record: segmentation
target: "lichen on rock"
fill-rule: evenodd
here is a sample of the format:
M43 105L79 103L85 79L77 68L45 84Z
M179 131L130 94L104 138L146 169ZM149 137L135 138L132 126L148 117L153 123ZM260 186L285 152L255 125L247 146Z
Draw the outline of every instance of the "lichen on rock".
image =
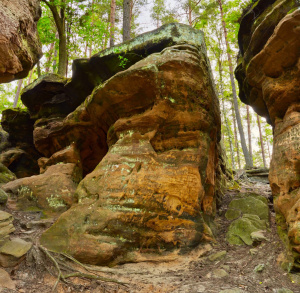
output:
M9 82L15 79L20 79L26 77L28 73L37 62L42 55L41 46L38 38L36 25L41 13L41 9L38 0L4 0L0 2L0 83Z
M273 155L270 168L269 179L274 199L274 207L280 221L278 225L281 235L285 234L284 239L288 239L288 250L292 258L292 269L300 271L300 208L300 183L299 170L300 162L299 141L300 103L299 105L300 90L299 86L300 80L299 62L300 58L300 8L299 0L271 0L269 1L258 1L250 6L241 21L241 26L239 34L240 56L239 64L236 73L240 88L240 97L243 102L251 105L258 114L264 116L274 128L274 136Z
M165 253L176 250L184 252L203 242L212 240L213 236L209 225L216 212L217 169L219 165L220 117L219 106L205 49L202 33L183 25L172 25L160 29L142 37L151 41L152 36L159 34L164 35L170 29L179 28L172 38L180 42L167 46L159 39L156 47L162 50L144 57L126 69L119 72L98 86L83 104L65 118L43 128L36 125L35 136L36 146L47 139L59 142L61 151L73 142L78 151L83 168L87 164L86 147L83 143L78 143L81 139L75 131L76 125L82 127L83 133L93 132L99 134L105 151L97 167L80 182L76 192L78 202L62 215L58 220L41 238L41 243L50 249L67 252L83 262L102 265L113 264L137 260L137 253L145 251ZM135 46L137 39L123 46ZM107 58L101 52L96 58Z

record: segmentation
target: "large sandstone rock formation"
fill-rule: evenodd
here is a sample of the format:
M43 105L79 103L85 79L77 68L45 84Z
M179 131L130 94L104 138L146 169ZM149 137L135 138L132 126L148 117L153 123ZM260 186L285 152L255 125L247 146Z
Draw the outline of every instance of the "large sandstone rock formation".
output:
M4 164L11 171L19 178L26 177L39 174L39 167L37 161L41 156L35 148L33 142L33 127L34 121L30 117L28 111L23 109L16 108L14 109L7 109L3 111L2 110L1 125L3 129L2 134L5 132L9 135L6 138L7 142L0 150L1 151L0 158L0 163ZM1 138L2 143L2 139L3 135Z
M20 79L26 77L29 71L42 55L41 48L37 35L37 31L36 24L41 15L41 11L38 0L1 0L0 5L0 83L9 82L15 79Z
M218 183L220 178L220 113L211 74L202 32L192 29L186 25L172 24L161 29L139 37L117 49L118 55L112 49L92 57L86 64L97 61L93 68L106 74L98 86L83 104L65 118L48 117L37 120L35 124L34 137L35 147L46 156L38 161L43 171L60 161L64 163L77 162L87 176L81 181L75 194L78 202L59 217L58 221L41 237L41 243L49 249L67 252L84 262L103 265L137 260L137 254L144 251L161 252L178 249L185 251L203 242L214 239L209 225L215 214ZM130 48L149 48L148 58L140 54L137 60L131 59L127 69L116 65L109 75L109 69L97 68L96 63L104 64L111 54L110 64L116 64L119 52L125 51L130 57ZM80 68L74 74L74 78L83 74Z
M279 228L284 231L288 239L291 256L289 267L299 270L300 266L300 150L299 145L300 131L300 18L299 1L287 0L258 1L247 11L242 19L239 35L239 41L241 57L236 73L240 86L240 96L242 101L251 105L258 114L267 118L274 128L274 135L273 156L271 164L269 178L273 193Z

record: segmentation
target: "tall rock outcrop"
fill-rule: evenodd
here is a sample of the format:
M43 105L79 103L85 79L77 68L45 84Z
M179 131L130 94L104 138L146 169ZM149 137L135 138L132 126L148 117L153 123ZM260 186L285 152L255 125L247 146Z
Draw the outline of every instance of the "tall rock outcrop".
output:
M36 24L41 14L41 9L39 5L39 0L1 0L0 3L0 83L9 82L15 79L20 79L26 77L31 68L35 65L42 54L41 47L37 34Z
M85 177L79 184L75 194L78 204L73 204L41 238L41 243L49 249L66 252L86 263L105 265L137 260L140 252L165 252L179 249L182 253L204 241L211 241L213 237L209 224L215 215L218 184L220 180L220 113L202 32L181 24L170 24L160 29L143 35L116 48L110 49L94 56L89 60L76 61L74 76L69 86L81 75L84 79L84 86L99 83L92 94L74 111L64 118L50 116L37 120L34 127L34 141L37 148L45 157L39 160L42 172L60 161L62 165L73 163L82 168ZM127 55L128 62L124 66L120 66L120 52Z
M270 170L269 178L273 194L279 228L288 240L290 254L289 267L300 271L300 144L300 8L300 2L295 0L272 0L264 1L260 0L251 5L242 18L239 34L240 58L236 74L240 87L240 97L242 101L252 106L257 113L265 117L272 124L274 131L273 155Z

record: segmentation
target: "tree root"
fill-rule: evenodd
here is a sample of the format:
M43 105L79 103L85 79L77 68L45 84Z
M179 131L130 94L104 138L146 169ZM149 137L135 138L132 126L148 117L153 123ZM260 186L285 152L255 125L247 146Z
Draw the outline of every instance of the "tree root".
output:
M76 277L87 279L96 280L108 283L109 282L128 287L126 283L113 279L101 276L95 273L95 271L104 272L99 268L93 268L83 264L71 256L67 254L63 253L55 253L51 252L42 246L37 246L53 264L57 272L56 273L57 279L52 289L54 293L60 281L70 284L71 283L65 279ZM77 269L70 264L67 263L67 261L71 261L82 268L89 273L82 272ZM65 259L61 258L64 257Z

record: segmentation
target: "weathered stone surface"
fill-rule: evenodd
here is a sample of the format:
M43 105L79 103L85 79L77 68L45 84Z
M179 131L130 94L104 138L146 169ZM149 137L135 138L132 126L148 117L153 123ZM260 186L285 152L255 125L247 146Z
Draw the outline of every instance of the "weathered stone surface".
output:
M15 286L15 282L12 281L9 275L4 269L0 268L0 288L5 288L13 290L15 290L16 284Z
M12 215L6 212L2 211L0 211L0 246L2 245L9 240L9 234L15 231L15 229L13 225L13 219Z
M78 182L82 179L80 169L74 164L68 163L66 164L58 164L50 166L43 174L19 179L8 183L2 186L2 187L6 192L11 193L17 196L20 208L24 209L30 207L36 207L48 210L52 210L56 212L60 211L64 211L71 206L74 201L74 197L73 195L76 189Z
M40 155L35 148L33 142L33 126L34 122L31 118L27 110L19 109L7 109L2 112L1 124L3 128L8 134L8 139L7 137L9 143L8 148L2 150L2 152L0 155L0 162L4 165L11 171L19 178L35 175L39 173L39 167L37 161Z
M250 104L257 113L265 117L274 124L275 117L283 117L288 107L293 101L297 101L300 94L297 85L300 76L297 77L297 61L299 57L299 32L297 28L299 22L300 12L296 10L292 14L291 12L300 5L297 0L266 0L268 1L260 0L250 6L251 7L246 14L242 17L239 33L239 43L241 56L236 74L240 87L240 97L243 102Z
M8 196L6 192L0 188L0 205L5 205L8 199Z
M268 221L269 215L269 210L266 200L267 199L261 196L255 195L252 196L250 195L248 196L243 196L243 197L232 200L229 205L226 213L225 216L228 220L233 220L239 217L244 214L246 214L257 215L260 219Z
M244 214L242 217L232 222L230 226L226 235L226 237L227 241L231 244L238 245L245 245L243 244L252 245L254 241L254 240L251 236L252 233L258 231L262 230L266 230L267 226L266 222L265 220L261 220L257 215Z
M39 78L29 85L23 89L21 96L21 100L28 109L30 113L31 118L34 119L51 116L51 115L60 116L60 115L65 116L75 109L77 105L73 105L74 101L65 91L65 86L68 80L59 76L55 74L48 74Z
M97 165L105 155L107 152L108 148L106 140L106 133L100 128L93 124L86 110L84 110L80 113L76 112L72 113L64 120L60 118L46 119L41 119L37 121L35 125L34 136L35 145L39 152L43 154L46 157L39 160L39 163L42 173L44 168L55 162L65 162L78 163L82 168L84 176L94 170Z
M220 123L219 108L201 33L192 30L186 26L175 25L188 34L183 38L178 35L178 40L188 43L167 48L161 52L153 54L134 64L128 69L118 73L96 89L90 97L77 109L63 120L55 120L46 122L47 127L36 126L34 135L36 144L41 152L50 155L59 150L47 150L43 141L52 140L62 149L74 143L81 154L84 149L73 134L81 127L84 134L90 129L107 137L107 146L102 147L104 157L94 171L86 176L77 189L78 204L62 215L58 220L41 238L41 243L51 249L68 252L83 262L95 264L113 264L135 260L133 251L149 249L154 252L159 250L166 251L179 248L184 251L212 238L211 230L206 222L214 216L216 207L216 172L219 157L218 144L220 137ZM87 160L80 159L84 168Z
M4 165L1 162L0 164L0 185L1 185L8 182L16 179L15 175Z
M10 147L11 147L11 145L8 139L9 136L7 132L3 130L1 126L0 127L0 152L1 152L6 149Z
M228 277L228 273L223 269L215 269L214 271L213 269L213 274L212 274L214 278L215 278L219 279Z
M251 233L251 235L250 235L254 242L261 242L267 240L267 239L264 234L265 231L261 230L262 231L256 231Z
M17 238L6 242L3 246L0 247L0 265L3 267L13 267L20 263L25 257L27 253L31 248L32 247L32 243L27 242L21 239Z
M300 92L300 69L299 65L300 57L300 18L299 1L293 0L280 0L276 1L259 1L252 6L242 20L239 38L241 53L240 64L236 71L240 86L241 100L251 105L258 114L265 116L274 127L274 139L273 156L270 168L269 179L272 190L279 229L281 237L287 234L289 240L289 252L293 270L300 270L300 181L299 172L300 160L299 143L300 131L299 127L300 117L300 106L299 102Z
M209 256L208 259L213 262L215 261L219 261L225 258L227 253L226 251L222 251L215 253Z
M13 81L12 80L26 77L28 73L42 55L41 48L37 34L36 24L41 14L41 10L38 0L2 0L0 4L0 83Z
M1 124L2 128L9 134L8 140L15 145L22 143L33 143L33 127L34 121L30 119L30 116L27 110L16 108L12 109L7 109L2 111Z

